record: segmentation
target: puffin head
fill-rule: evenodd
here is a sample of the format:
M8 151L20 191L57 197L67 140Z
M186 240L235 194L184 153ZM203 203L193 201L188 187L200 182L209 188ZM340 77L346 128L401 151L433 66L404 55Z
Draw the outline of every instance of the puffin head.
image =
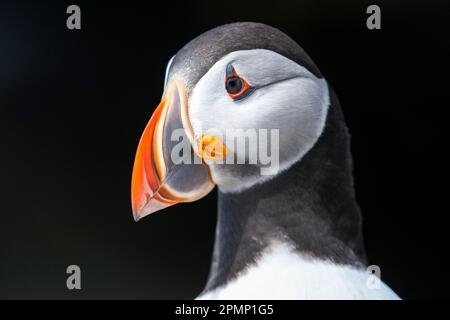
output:
M132 203L135 220L175 203L195 201L208 194L216 184L223 193L238 193L271 179L297 162L314 146L323 131L330 101L328 85L311 59L292 39L277 29L260 23L233 23L210 30L185 45L170 61L167 67L164 92L161 103L156 109L142 135L136 154L132 178Z

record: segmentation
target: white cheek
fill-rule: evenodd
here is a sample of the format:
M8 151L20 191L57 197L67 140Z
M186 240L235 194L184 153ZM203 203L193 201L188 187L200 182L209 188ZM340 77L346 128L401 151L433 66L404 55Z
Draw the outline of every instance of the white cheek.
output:
M253 94L241 101L233 101L226 93L225 89L219 90L213 88L199 87L205 90L195 90L190 100L189 113L195 135L207 133L221 132L224 137L226 129L278 129L280 133L280 153L287 158L297 150L309 149L320 134L325 120L328 103L328 93L327 86L324 80L305 78L297 78L281 82L256 90ZM212 92L210 94L203 93L206 91Z
M195 136L197 136L204 133L213 128L219 129L224 123L229 122L231 115L229 110L233 105L232 98L228 97L224 87L224 74L220 73L207 73L199 82L194 89L189 99L189 115Z
M279 135L280 139L279 148L281 169L284 170L297 161L312 147L319 137L323 129L329 104L329 96L327 84L324 80L305 78L296 78L291 80L275 84L272 89L273 95L266 93L266 97L260 100L262 104L266 106L265 110L270 109L270 112L263 112L257 121L259 125L265 128L279 129Z
M196 135L204 134L209 132L214 129L223 129L232 125L233 121L231 117L230 113L227 109L233 108L226 99L220 97L216 97L215 101L203 101L199 108L190 108L189 113L194 133Z
M250 96L238 101L233 101L226 92L224 82L227 59L218 62L201 78L192 91L189 98L189 115L195 137L208 133L228 138L226 131L230 129L240 129L245 131L251 129L259 129L278 130L279 136L278 150L279 162L278 172L285 170L298 161L313 147L323 130L329 104L329 95L327 83L324 79L317 78L304 68L290 61L288 72L292 72L292 68L296 69L297 77L277 82L257 88ZM253 175L249 177L237 176L230 176L230 171L219 166L212 166L212 173L215 181L225 190L232 192L272 178L269 176ZM227 143L230 154L235 154L235 159L245 159L247 150L234 150L234 146ZM276 59L287 59L283 57L277 55ZM236 65L240 61L233 61Z

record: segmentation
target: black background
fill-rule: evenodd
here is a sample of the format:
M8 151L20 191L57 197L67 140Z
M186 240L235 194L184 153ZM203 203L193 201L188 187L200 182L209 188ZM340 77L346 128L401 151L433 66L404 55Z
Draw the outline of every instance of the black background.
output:
M216 216L216 192L195 203L175 206L136 223L132 219L129 190L134 153L141 133L161 95L166 64L173 54L192 38L213 27L233 21L258 21L277 27L292 37L309 53L339 96L352 136L357 198L363 211L365 241L370 263L381 266L382 278L403 298L447 298L449 282L445 263L448 250L446 194L448 187L440 184L444 179L447 121L444 112L448 106L449 38L449 1L260 1L132 2L106 2L81 1L29 2L0 1L0 298L193 298L202 290L208 273ZM66 7L74 3L82 8L82 30L72 32L66 28ZM76 264L82 268L82 291L69 291L66 287L66 266ZM382 10L382 30L366 29L366 7L374 2Z

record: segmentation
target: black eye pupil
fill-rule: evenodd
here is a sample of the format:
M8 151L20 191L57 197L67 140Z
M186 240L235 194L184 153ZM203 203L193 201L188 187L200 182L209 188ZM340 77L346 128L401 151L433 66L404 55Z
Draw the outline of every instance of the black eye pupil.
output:
M243 86L242 80L240 78L236 77L231 77L226 80L226 89L228 93L232 94L236 94L240 92Z

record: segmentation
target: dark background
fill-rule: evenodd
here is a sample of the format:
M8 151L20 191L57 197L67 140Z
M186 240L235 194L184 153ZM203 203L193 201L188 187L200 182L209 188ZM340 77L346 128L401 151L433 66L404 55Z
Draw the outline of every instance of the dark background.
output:
M102 2L82 1L28 2L0 1L0 298L193 298L202 290L208 273L216 216L216 192L195 203L178 205L136 223L132 219L129 194L133 157L140 135L162 93L166 63L187 41L213 27L233 21L259 21L277 27L295 39L312 57L339 96L352 136L357 198L363 211L365 241L370 263L381 266L383 279L403 298L448 298L449 276L445 263L448 250L448 225L445 221L448 187L439 185L444 178L444 153L449 143L446 136L448 120L443 114L448 107L449 37L449 1L326 1L308 0L286 1L202 1L178 3L171 1L145 2ZM71 31L66 28L66 7L74 3L82 8L82 31ZM82 268L82 291L66 290L66 266L76 264ZM372 3L380 5L382 13L382 30L366 29L366 7Z

